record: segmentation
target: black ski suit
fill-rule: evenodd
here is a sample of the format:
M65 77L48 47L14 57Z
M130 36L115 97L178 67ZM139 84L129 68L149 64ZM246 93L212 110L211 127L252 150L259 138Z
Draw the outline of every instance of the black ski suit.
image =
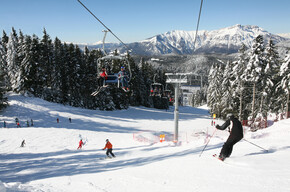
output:
M238 119L233 116L232 116L221 126L217 125L216 128L220 130L225 130L229 125L230 127L230 135L227 140L224 144L221 150L220 155L221 158L226 158L230 156L232 152L233 148L233 146L243 138L243 128L241 123Z

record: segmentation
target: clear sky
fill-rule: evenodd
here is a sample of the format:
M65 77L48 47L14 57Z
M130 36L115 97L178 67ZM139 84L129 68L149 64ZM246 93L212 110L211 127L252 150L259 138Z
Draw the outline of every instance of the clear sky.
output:
M155 35L173 30L179 30L194 31L196 27L201 0L81 0L91 11L123 41L127 43L144 40ZM77 0L0 0L0 28L2 37L2 30L9 34L13 26L17 31L21 30L25 34L35 34L41 38L44 27L53 40L56 36L62 41L78 43L93 43L102 40L104 27L87 12ZM272 33L290 33L290 0L204 0L199 30L214 30L219 29L237 24L248 25L256 25ZM108 34L107 39L108 42L119 42L112 35Z

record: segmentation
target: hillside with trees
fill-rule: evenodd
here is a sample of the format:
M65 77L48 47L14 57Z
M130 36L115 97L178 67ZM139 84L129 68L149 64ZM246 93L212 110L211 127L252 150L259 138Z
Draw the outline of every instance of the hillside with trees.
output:
M289 54L284 59L280 59L277 49L272 40L266 43L265 42L262 36L257 36L254 41L252 47L247 50L243 45L239 51L239 58L233 62L229 62L225 65L213 65L209 74L209 85L207 91L207 102L212 114L217 114L218 117L225 117L227 113L232 113L239 116L240 120L250 120L251 125L257 121L262 122L267 122L267 116L271 113L277 114L285 112L288 116L289 106L290 71L290 59Z
M77 107L81 107L91 109L110 110L121 109L126 109L129 105L153 107L154 105L153 100L150 96L150 86L155 73L163 74L163 71L154 69L151 65L142 60L137 64L128 53L126 56L129 61L132 74L132 79L130 82L130 92L126 93L115 86L111 86L94 98L91 94L98 88L97 81L98 71L97 60L105 55L99 50L90 50L86 47L82 51L77 45L64 43L56 37L53 41L44 28L42 38L35 35L24 35L20 30L18 34L13 27L9 37L4 30L0 43L0 65L2 82L0 97L7 91L11 91L27 95L32 95L49 101ZM113 69L122 66L121 60L111 64ZM165 79L161 80L165 83ZM5 103L5 98L2 103ZM162 75L159 77L164 78Z

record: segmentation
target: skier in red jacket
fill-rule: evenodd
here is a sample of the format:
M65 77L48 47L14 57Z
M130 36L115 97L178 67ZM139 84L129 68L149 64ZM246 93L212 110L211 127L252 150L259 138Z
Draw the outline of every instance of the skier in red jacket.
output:
M77 149L81 149L84 143L83 144L82 138L79 142L79 145Z
M104 68L103 66L101 73L100 72L99 77L97 81L98 82L98 86L101 87L104 85L104 81L107 80L108 76L106 70L105 66Z
M109 141L109 139L106 139L106 144L104 148L103 149L103 150L107 149L107 150L106 154L108 158L112 158L108 155L111 154L113 158L114 156L115 158L115 156L112 151L113 149L112 150L112 145Z

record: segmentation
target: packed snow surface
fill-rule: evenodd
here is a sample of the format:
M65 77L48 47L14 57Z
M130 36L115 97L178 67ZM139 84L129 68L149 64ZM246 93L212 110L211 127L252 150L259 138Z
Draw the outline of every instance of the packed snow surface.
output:
M283 192L290 191L290 120L283 120L272 124L269 128L255 132L251 132L245 127L245 139L268 150L267 152L243 140L236 144L231 157L222 162L211 156L219 153L221 148L228 136L228 131L216 131L212 138L215 128L211 125L212 119L205 107L198 108L180 107L179 136L179 141L176 145L172 141L174 130L174 107L166 111L141 107L131 107L127 110L117 111L105 111L81 109L47 102L37 98L26 97L11 93L8 96L10 106L1 112L0 145L0 191L24 191L77 192L81 191L90 192L180 192L260 192ZM110 159L103 159L106 153L102 149L105 145L106 138L111 141L116 158ZM77 150L80 137L84 140L85 144L81 150ZM159 142L160 133L165 135L165 142ZM19 119L21 128L16 127L15 118ZM205 150L201 155L202 150L210 138L210 142ZM27 141L25 147L19 147L23 140ZM34 125L27 127L27 120L30 125L32 118ZM215 124L222 124L223 120L216 120ZM7 128L3 128L3 121L7 122Z

